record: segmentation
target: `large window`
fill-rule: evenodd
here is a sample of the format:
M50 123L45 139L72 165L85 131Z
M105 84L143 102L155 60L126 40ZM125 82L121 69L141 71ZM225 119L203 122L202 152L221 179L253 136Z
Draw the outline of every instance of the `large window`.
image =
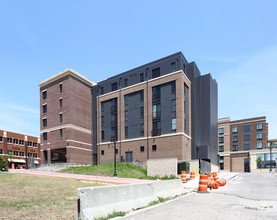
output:
M219 152L224 152L224 146L222 145L220 146L219 147Z
M7 142L8 144L12 144L12 138L7 138Z
M152 90L152 102L159 102L160 100L160 86L155 86L157 87L153 87Z
M157 105L153 105L153 116L152 114L153 119L157 119L160 118L161 114L161 111L160 104L155 104Z
M172 129L172 131L176 131L176 118L173 118L171 123Z
M43 140L46 141L47 141L47 132L44 132L43 135Z
M238 145L232 145L232 151L238 151Z
M161 125L160 121L154 121L153 124L153 129L152 134L153 132L152 136L157 136L161 134Z
M244 144L244 150L250 150L250 144Z
M263 138L263 137L262 133L257 133L256 139L258 140L262 140Z
M224 157L222 156L220 156L219 161L220 166L220 170L224 170Z
M225 134L224 133L224 128L219 128L219 135Z
M18 139L13 139L13 143L16 144L18 144Z
M157 151L157 145L152 145L152 151Z
M24 155L24 152L20 152L20 156L24 157L25 153Z
M262 149L263 147L262 142L258 142L257 145L257 149Z
M152 78L155 78L160 76L160 67L157 68L152 70Z
M232 142L238 142L238 136L232 136Z
M43 100L47 99L47 91L44 91L42 92Z
M250 125L244 125L244 133L246 133L250 132Z
M219 137L219 143L224 143L224 137Z
M261 123L257 123L257 130L263 130L263 124Z
M140 146L140 152L144 152L144 146Z
M43 106L43 113L47 113L47 104L46 104L44 105Z
M175 72L177 68L176 67L176 62L172 62L174 63L171 63L171 72Z
M13 155L16 156L18 156L18 151L13 151Z
M244 141L250 141L250 134L246 134L245 136L244 134Z
M47 127L47 118L44 118L43 121L43 127Z
M19 145L25 146L24 145L24 140L19 140Z
M272 153L271 158L270 157L270 153L266 153L264 154L257 154L257 158L260 157L261 157L262 161L262 165L261 168L270 168L270 164L271 162L271 167L274 168L276 167L275 158L277 158L277 153ZM257 168L258 170L258 165Z
M232 127L232 133L237 133L238 132L238 128L236 127Z

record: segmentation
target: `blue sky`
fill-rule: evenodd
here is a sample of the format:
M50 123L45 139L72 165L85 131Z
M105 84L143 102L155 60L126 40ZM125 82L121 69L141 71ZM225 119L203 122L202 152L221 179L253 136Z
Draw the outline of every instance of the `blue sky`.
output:
M202 74L211 73L218 83L219 105L219 117L229 117L233 120L251 117L266 116L269 124L269 138L277 138L277 101L276 97L277 65L277 30L276 26L277 18L277 1L234 0L218 1L119 1L61 1L44 1L18 0L10 1L0 0L0 62L1 66L0 95L0 129L35 135L39 135L39 83L57 73L69 67L95 82L182 50L187 60L196 62Z

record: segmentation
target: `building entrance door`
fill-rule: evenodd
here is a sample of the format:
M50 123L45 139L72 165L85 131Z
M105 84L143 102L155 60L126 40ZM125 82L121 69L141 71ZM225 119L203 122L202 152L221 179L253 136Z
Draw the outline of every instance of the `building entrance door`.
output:
M131 151L127 152L125 152L126 163L127 162L133 162L133 152Z
M244 158L244 172L250 172L250 158Z

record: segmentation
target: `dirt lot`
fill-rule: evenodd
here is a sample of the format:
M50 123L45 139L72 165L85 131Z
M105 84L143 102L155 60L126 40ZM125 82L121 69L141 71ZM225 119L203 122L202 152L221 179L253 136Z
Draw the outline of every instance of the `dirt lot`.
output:
M83 187L100 186L100 184L75 180L50 177L39 176L23 174L12 174L0 172L0 219L41 219L73 219L73 215L76 207L76 203L77 189Z

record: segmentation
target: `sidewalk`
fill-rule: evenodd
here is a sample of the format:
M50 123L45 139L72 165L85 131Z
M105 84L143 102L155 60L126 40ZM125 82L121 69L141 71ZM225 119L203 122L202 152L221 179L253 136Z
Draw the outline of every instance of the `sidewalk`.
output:
M103 183L112 184L131 184L142 183L153 182L150 180L128 178L109 177L101 176L99 176L81 175L77 174L59 173L42 171L27 170L19 169L9 169L10 174L11 173L28 174L45 176L54 177L64 178L75 179L83 180L88 181Z

